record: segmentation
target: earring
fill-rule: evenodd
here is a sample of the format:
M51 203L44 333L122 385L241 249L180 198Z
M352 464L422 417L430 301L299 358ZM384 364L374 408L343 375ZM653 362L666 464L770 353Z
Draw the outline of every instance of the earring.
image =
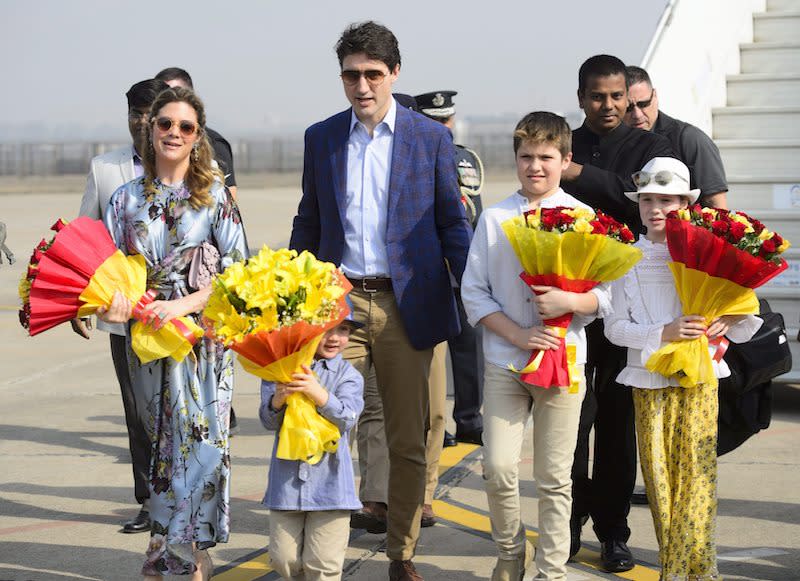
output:
M193 149L192 156L194 161L197 162L199 158L199 149L196 143L193 147Z

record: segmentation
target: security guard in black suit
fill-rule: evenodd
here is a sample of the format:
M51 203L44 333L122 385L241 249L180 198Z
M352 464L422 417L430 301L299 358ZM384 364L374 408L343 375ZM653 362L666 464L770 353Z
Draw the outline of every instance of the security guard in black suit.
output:
M455 402L453 416L457 427L455 437L445 432L445 445L455 445L456 441L481 445L483 425L480 409L482 403L483 363L480 348L481 337L478 330L468 324L459 289L454 288L461 320L462 333L448 342L452 364ZM469 220L474 229L482 209L480 194L483 186L484 174L482 162L475 152L461 145L456 144L456 162L463 203ZM445 125L452 131L454 125L455 107L452 98L458 93L454 91L436 91L415 96L418 112Z

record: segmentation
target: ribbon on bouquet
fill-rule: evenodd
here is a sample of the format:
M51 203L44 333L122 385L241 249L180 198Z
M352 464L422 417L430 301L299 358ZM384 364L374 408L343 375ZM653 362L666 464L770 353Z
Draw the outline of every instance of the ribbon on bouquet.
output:
M567 328L558 326L546 326L545 329L552 331L562 340L566 354L568 381L568 393L578 393L580 387L581 375L577 365L577 348L575 344L565 342L565 338L567 333ZM520 379L525 382L537 385L532 381L528 381L529 377L525 377L536 373L540 368L544 359L545 353L553 350L537 350L536 353L522 369L516 369L514 365L509 363L508 368L512 371L521 375ZM552 387L550 385L541 387Z

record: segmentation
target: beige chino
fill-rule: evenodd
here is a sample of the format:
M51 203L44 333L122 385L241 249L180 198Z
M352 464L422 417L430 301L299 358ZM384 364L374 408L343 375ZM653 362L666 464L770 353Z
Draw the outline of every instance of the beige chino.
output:
M533 419L533 475L537 486L539 537L536 550L537 580L566 580L566 565L569 555L572 488L571 471L576 444L581 405L586 389L583 365L578 366L581 382L578 393L568 393L567 388L542 388L526 384L512 371L487 363L485 371L484 396L484 476L491 521L492 536L497 546L500 559L513 560L524 553L525 535L521 519L519 485L519 465L526 423L531 414Z

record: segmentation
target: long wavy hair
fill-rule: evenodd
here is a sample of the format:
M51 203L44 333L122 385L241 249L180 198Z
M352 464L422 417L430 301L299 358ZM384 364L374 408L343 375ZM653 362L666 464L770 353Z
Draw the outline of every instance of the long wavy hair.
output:
M185 183L190 193L189 204L195 209L213 205L213 199L210 193L211 187L215 180L224 181L223 173L213 165L213 150L208 140L205 128L206 120L203 103L197 95L190 89L175 87L163 91L157 96L150 109L151 131L147 146L142 158L144 173L144 192L155 194L156 161L152 140L152 127L161 109L168 104L174 102L185 102L196 111L198 126L198 138L189 159L189 167L185 179Z

